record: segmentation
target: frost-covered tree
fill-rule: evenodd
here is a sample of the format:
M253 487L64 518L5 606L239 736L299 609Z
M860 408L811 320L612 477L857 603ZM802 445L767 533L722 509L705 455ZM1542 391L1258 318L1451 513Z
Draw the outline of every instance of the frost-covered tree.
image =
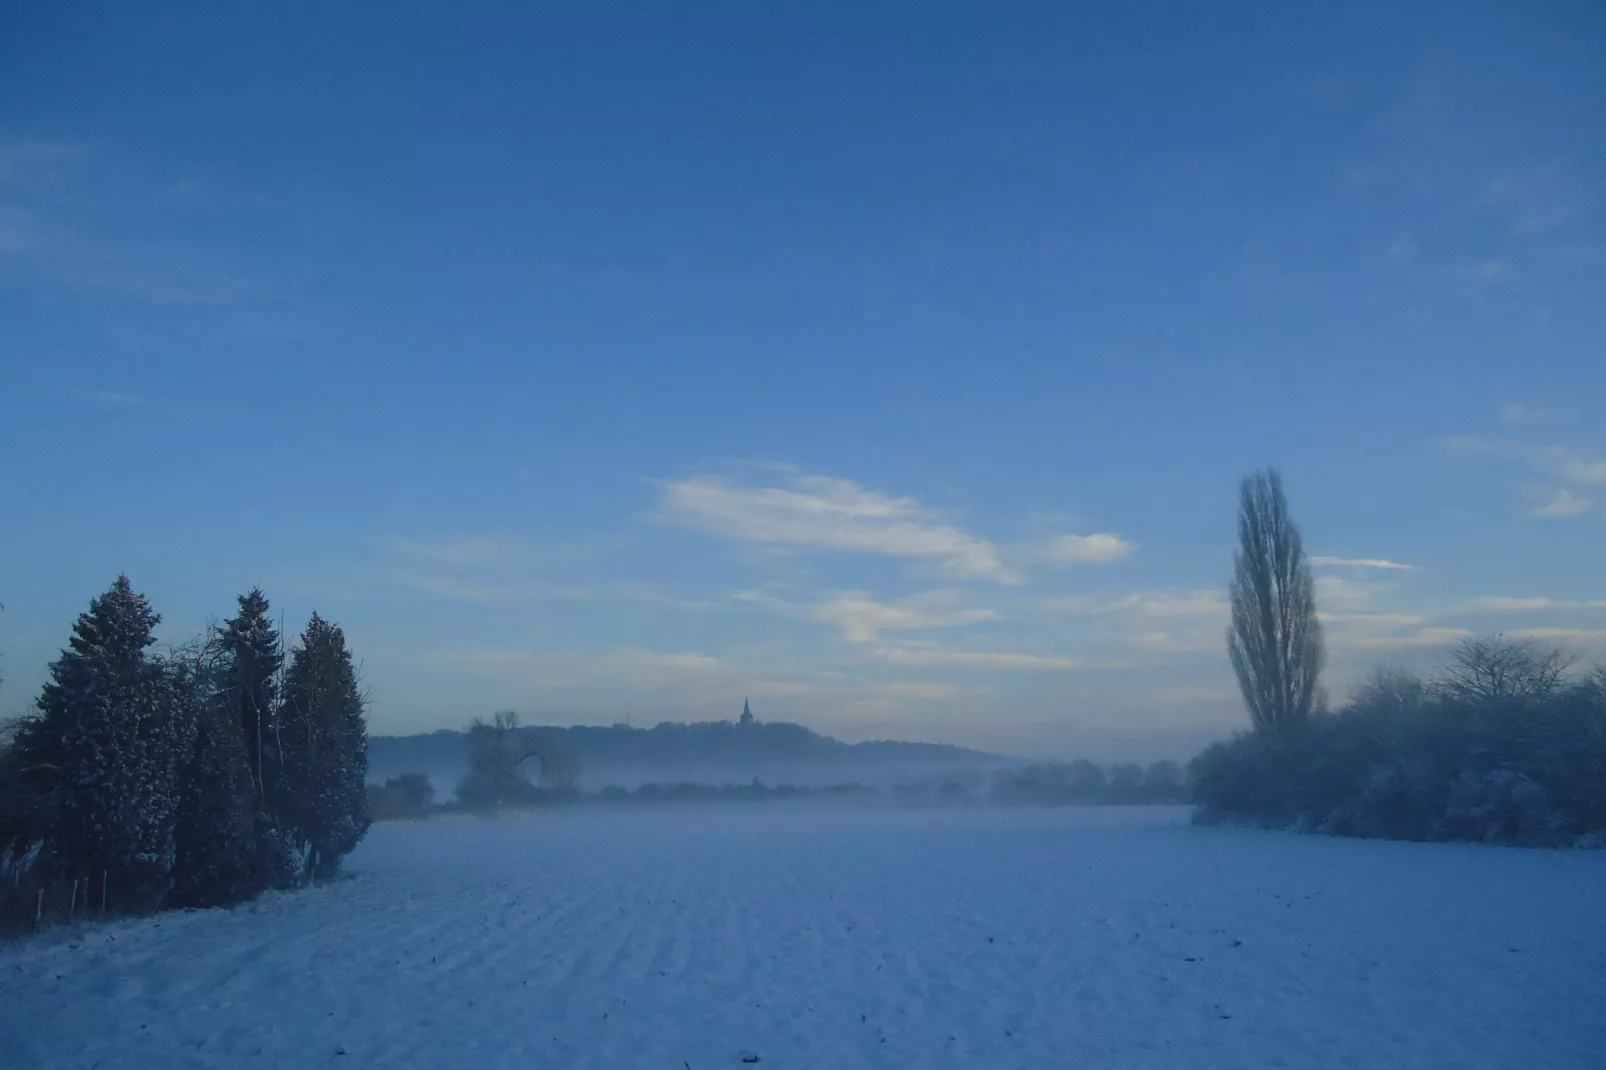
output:
M1438 689L1446 698L1469 702L1539 701L1550 698L1560 690L1575 659L1558 649L1539 646L1532 639L1512 640L1498 636L1490 638L1467 638L1454 648L1443 679L1438 682Z
M1255 729L1275 727L1307 720L1316 701L1318 677L1325 658L1322 631L1316 615L1314 585L1297 526L1290 517L1280 475L1273 469L1246 478L1240 487L1239 548L1235 555L1235 575L1230 589L1231 619L1227 638L1229 655Z
M159 617L122 576L78 618L67 648L50 668L50 677L37 702L39 717L18 734L22 765L34 774L33 786L46 800L48 858L62 877L103 885L111 906L135 909L158 905L167 889L173 860L175 815L178 807L178 768L189 737L185 701L174 680L148 652Z
M280 637L269 616L269 601L258 587L238 597L238 615L220 626L217 638L224 655L218 691L238 724L249 766L249 783L260 809L267 795L266 782L273 774L276 757L278 694L278 678L284 661Z
M281 634L271 621L269 600L258 587L237 598L238 614L217 628L214 639L219 653L216 692L220 706L234 723L247 764L245 780L256 840L255 883L260 887L292 883L294 874L285 828L288 817L275 809L284 794L274 783L284 772L280 715L280 689L284 658Z
M299 859L305 878L329 876L337 870L341 859L354 849L368 828L365 704L342 630L314 613L301 637L286 674L280 714L279 741L282 770L270 782L269 805Z
M171 899L175 906L215 906L236 902L257 892L271 880L262 859L251 805L245 748L236 723L214 704L203 704L198 710L198 725L193 748L183 773L175 835L175 861Z
M180 787L175 827L175 854L170 901L172 905L203 907L228 904L246 898L272 882L259 843L256 805L244 738L231 696L221 685L230 662L216 630L202 640L178 651L167 662L180 696L191 705L190 718L195 726L191 744L179 771Z

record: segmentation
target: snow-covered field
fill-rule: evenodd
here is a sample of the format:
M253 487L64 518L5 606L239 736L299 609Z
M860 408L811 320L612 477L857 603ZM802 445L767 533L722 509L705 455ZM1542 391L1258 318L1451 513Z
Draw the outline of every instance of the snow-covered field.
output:
M756 1055L765 1067L1461 1067L1606 1067L1606 854L1352 841L1243 830L1191 828L1179 810L863 812L729 806L689 811L631 810L378 826L352 861L353 879L234 910L180 914L40 937L0 949L0 1060L6 1067L496 1067L721 1068Z

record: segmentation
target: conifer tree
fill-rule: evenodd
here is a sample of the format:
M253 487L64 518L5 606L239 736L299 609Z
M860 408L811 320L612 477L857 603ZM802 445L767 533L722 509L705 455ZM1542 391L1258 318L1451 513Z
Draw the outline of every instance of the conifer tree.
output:
M173 860L174 819L177 806L179 761L188 741L182 697L159 661L146 655L159 619L145 598L133 591L126 577L122 576L77 619L69 646L53 665L37 704L41 715L19 738L26 766L40 773L49 819L48 855L62 877L102 882L111 906L139 910L158 905L166 892Z
M282 641L269 616L269 601L259 587L238 598L239 614L220 626L218 638L225 655L219 688L240 729L249 769L249 783L259 809L263 809L268 792L266 784L274 774L277 741L278 679L283 662Z
M168 664L179 693L190 706L190 718L195 726L187 756L180 768L180 788L175 826L175 856L170 903L175 906L204 907L229 904L248 897L271 883L262 872L248 759L243 734L228 693L219 686L228 662L216 632L205 640L179 652Z
M274 781L285 773L281 750L280 693L281 673L284 663L282 639L271 619L269 601L259 587L238 597L238 615L220 625L215 638L222 653L217 689L219 701L227 717L232 720L247 764L244 779L252 819L255 850L253 890L293 883L294 875L285 829L286 816L275 809L284 793Z
M337 870L341 859L356 847L368 827L366 784L367 767L364 704L342 630L314 614L302 636L286 673L279 738L283 768L270 804L301 863L303 879L331 876Z

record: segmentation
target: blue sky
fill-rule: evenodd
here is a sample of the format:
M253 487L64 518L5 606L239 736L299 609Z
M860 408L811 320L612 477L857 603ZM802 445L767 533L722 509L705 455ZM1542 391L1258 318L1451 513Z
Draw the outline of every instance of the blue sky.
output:
M711 5L654 14L600 4L260 8L176 5L12 9L0 46L0 714L24 713L78 610L124 570L165 615L164 638L183 639L261 583L293 629L314 607L345 625L372 691L374 731L429 730L509 705L534 720L647 722L754 711L850 737L925 737L1040 755L1177 756L1244 723L1221 646L1237 479L1263 464L1280 466L1317 567L1336 696L1370 663L1432 666L1459 635L1503 629L1606 658L1606 12L1591 4L1217 5L1186 14L1172 4Z

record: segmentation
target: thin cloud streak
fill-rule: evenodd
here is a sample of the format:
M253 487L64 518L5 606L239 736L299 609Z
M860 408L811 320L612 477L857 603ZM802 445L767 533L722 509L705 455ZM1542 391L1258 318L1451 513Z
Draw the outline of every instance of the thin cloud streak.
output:
M893 603L877 602L866 591L842 592L826 602L791 608L805 618L835 626L849 642L862 643L874 642L881 632L946 628L999 620L999 614L987 608L959 608L955 606L953 592L934 592Z
M896 498L844 479L799 474L779 486L748 486L715 475L662 483L661 515L671 522L715 536L794 550L822 550L876 554L927 562L955 577L1015 584L1022 582L1021 574L1004 563L996 544L946 523L911 498Z
M1113 533L1095 533L1090 535L1067 534L1056 536L1025 548L1021 553L1023 559L1038 563L1050 563L1108 564L1130 556L1137 549L1134 543Z
M1328 644L1333 647L1363 651L1402 650L1447 647L1475 634L1465 629L1450 627L1425 627L1406 634L1390 635L1328 636Z
M1538 627L1511 631L1507 635L1519 639L1531 639L1550 642L1569 643L1592 647L1598 645L1606 644L1606 628L1598 629L1554 627Z
M1520 460L1555 478L1581 486L1606 486L1606 460L1584 449L1566 445L1525 443L1467 435L1445 439L1446 445L1459 452Z
M1320 555L1314 555L1309 558L1311 564L1318 567L1348 567L1381 570L1414 571L1416 566L1383 558L1354 558Z
M1535 518L1551 519L1577 517L1590 511L1596 503L1593 499L1584 497L1566 489L1560 489L1544 504L1535 509L1531 514Z
M1606 600L1558 600L1541 596L1527 597L1486 596L1473 599L1471 604L1474 609L1501 612L1524 612L1560 609L1595 608L1606 608Z
M1041 599L1037 605L1049 611L1067 614L1092 616L1127 613L1149 617L1225 616L1231 609L1222 591L1208 588L1196 589L1165 589L1135 592L1114 599L1083 596Z
M930 668L959 668L993 670L1070 670L1123 667L1116 663L1088 662L1065 656L1040 655L1009 651L963 651L922 648L893 647L878 650L875 656L890 664L905 667Z

